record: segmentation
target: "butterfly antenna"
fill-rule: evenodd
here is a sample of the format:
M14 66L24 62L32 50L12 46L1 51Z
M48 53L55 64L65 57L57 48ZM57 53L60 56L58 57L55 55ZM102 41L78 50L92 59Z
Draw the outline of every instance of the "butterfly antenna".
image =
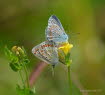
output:
M79 31L78 33L71 32L71 35L74 36L80 35Z
M71 33L74 35L80 35L79 31L78 33Z

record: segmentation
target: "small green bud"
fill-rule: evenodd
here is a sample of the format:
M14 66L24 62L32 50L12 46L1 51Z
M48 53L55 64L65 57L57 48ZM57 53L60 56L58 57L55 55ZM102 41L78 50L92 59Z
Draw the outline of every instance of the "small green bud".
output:
M16 72L20 70L22 67L20 64L16 63L14 63L10 62L9 64L12 70Z

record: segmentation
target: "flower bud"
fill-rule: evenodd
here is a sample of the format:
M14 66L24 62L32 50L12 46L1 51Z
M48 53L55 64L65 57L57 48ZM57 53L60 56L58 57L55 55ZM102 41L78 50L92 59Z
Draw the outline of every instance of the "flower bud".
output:
M12 52L16 52L17 50L17 46L13 46L12 48Z
M21 47L15 46L12 47L12 52L16 53L14 54L21 56L19 55L24 55L24 51Z

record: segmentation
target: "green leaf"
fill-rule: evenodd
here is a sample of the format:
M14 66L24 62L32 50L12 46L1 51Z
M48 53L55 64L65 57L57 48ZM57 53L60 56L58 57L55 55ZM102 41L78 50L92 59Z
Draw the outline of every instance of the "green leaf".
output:
M12 52L7 48L7 45L4 49L4 52L6 56L10 59L11 59Z
M25 95L24 92L25 91L21 89L19 85L17 85L16 90L18 94L19 95Z
M18 85L17 84L16 90L18 94L19 95L35 95L35 91L34 93L31 89L25 87L23 88L22 88Z

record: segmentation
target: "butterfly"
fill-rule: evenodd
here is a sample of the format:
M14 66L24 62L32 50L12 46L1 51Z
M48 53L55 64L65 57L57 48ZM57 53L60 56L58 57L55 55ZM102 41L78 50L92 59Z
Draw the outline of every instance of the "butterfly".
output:
M58 62L59 64L58 52L58 48L59 44L64 43L62 42L66 42L68 41L68 37L63 28L62 25L59 20L56 16L52 15L49 19L48 21L48 25L45 31L46 38L47 40L36 46L32 49L32 52L36 57L45 62L52 65L53 66L55 66Z
M59 20L56 16L52 15L49 19L48 21L48 25L45 31L46 39L49 41L51 41L58 44L61 43L69 41L68 40L68 36L65 32L60 21Z
M54 66L58 63L59 63L58 56L57 47L54 43L47 41L45 41L40 44L36 46L32 49L32 53L38 58L43 61L49 64L53 64L51 65Z

